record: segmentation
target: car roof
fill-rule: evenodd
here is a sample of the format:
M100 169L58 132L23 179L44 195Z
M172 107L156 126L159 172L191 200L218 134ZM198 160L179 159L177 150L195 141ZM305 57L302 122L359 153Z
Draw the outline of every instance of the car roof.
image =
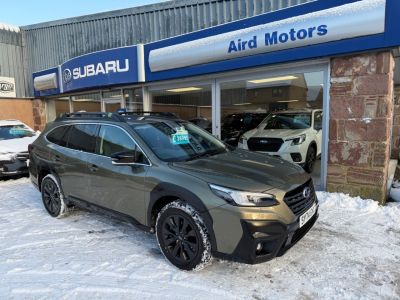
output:
M18 120L0 120L0 126L8 126L19 125L23 125L27 126L24 123Z
M310 113L318 111L322 111L322 109L295 109L291 110L285 110L273 112L273 114L277 114L292 113Z

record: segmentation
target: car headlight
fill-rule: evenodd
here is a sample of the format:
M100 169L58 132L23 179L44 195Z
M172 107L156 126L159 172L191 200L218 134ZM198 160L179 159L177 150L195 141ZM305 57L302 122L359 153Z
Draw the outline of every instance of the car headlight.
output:
M288 141L292 141L291 145L299 145L305 142L306 138L306 136L307 135L303 134L298 137L287 139L285 140Z
M14 161L16 158L16 154L12 152L2 152L4 153L0 153L0 160L5 161Z
M280 204L273 195L265 193L255 193L251 192L234 190L224 187L218 186L213 184L209 184L212 191L219 197L231 204L241 206L261 206L265 207L272 206Z

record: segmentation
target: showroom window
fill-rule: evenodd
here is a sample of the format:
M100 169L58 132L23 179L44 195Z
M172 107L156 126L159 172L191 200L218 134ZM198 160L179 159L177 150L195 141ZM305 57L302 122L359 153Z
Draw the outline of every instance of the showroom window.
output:
M138 112L143 111L143 99L142 88L134 88L130 89L124 89L123 92L123 96L126 110L129 112Z
M172 113L184 120L189 120L207 130L210 132L212 131L212 105L211 84L206 84L204 85L191 85L170 87L162 89L151 90L152 106L152 111L157 112L165 112Z
M323 125L324 81L324 70L309 72L297 72L282 74L269 72L232 78L233 80L219 80L220 102L221 139L232 146L268 154L299 164L311 174L317 187L321 182L321 157L323 145L322 130Z
M101 111L101 98L100 93L96 92L98 93L91 93L72 96L73 112L85 111L88 112L97 112Z
M102 102L103 104L102 111L107 112L117 112L117 110L121 108L122 100L122 90L120 89L113 89L115 90L106 91L102 91Z

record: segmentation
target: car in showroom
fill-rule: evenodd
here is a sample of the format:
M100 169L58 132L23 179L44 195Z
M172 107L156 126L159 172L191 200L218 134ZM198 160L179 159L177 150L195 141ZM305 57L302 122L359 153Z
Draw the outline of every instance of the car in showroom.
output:
M126 116L104 113L69 113L48 124L42 134L30 147L30 176L33 183L41 192L44 207L52 217L63 217L74 206L100 211L133 223L155 234L161 251L169 262L182 270L198 270L210 263L213 256L251 264L264 262L284 253L310 230L318 217L318 201L311 178L301 167L281 159L231 147L190 122L177 119L158 116Z
M242 113L236 113L228 115L224 118L222 123L221 130L221 136L223 141L228 144L235 147L238 145L238 141L242 134L258 126L265 118L269 114L265 113L255 113L246 112Z
M0 120L0 177L8 177L16 175L24 175L28 174L27 159L28 161L28 145L34 142L39 134L25 124L17 120Z
M312 173L316 159L321 156L322 134L322 121L323 111L318 109L304 110L280 111L271 114L254 129L247 132L241 136L238 146L239 148L262 153L266 153L303 166L308 173Z

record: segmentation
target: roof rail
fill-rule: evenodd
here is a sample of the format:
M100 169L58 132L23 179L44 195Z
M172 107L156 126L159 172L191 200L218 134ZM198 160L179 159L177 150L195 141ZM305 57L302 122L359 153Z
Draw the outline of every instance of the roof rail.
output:
M126 122L126 120L120 115L115 113L97 112L76 112L72 113L63 113L55 120L58 121L72 120L83 119L88 119L92 120L97 119L105 119L122 122Z

